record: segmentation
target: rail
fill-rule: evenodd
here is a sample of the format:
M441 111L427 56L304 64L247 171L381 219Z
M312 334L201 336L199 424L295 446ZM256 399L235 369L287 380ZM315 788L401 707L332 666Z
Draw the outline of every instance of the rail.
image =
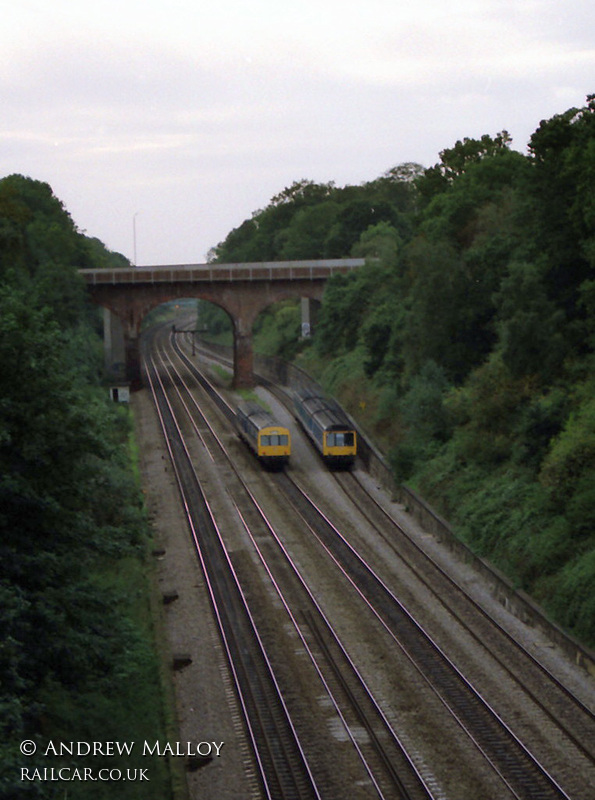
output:
M513 582L493 565L472 551L470 547L458 537L451 525L436 512L427 501L405 484L396 485L391 468L384 457L373 445L370 438L360 426L354 423L358 433L358 457L364 469L396 497L399 501L426 530L437 538L464 562L469 563L482 574L494 597L512 614L525 623L544 633L573 661L595 678L595 651L584 645L548 617L544 610L524 591L514 586ZM318 385L308 374L295 365L281 359L256 355L254 361L254 371L266 379L290 388ZM230 348L208 345L217 352L230 354Z

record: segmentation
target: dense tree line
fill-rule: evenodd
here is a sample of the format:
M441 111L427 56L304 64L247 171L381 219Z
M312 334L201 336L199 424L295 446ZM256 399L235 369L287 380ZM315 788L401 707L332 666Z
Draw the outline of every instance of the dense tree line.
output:
M388 223L403 235L409 233L414 192L412 180L422 169L419 165L409 164L388 172L377 180L358 186L337 187L333 184L319 184L306 180L298 181L273 198L266 208L256 212L212 251L211 258L222 263L344 257L359 240L360 236L371 226L384 222Z
M125 614L128 601L111 576L128 557L133 562L142 552L147 530L139 490L132 475L128 447L130 429L127 411L110 404L98 380L102 363L98 311L88 307L77 267L119 265L126 260L78 231L67 211L45 183L14 175L0 180L0 728L0 797L64 797L64 784L22 781L20 767L59 767L58 759L25 760L18 750L21 740L47 741L50 737L87 741L129 738L132 698L123 687L128 682L151 683L149 664L156 665L147 641ZM110 787L73 782L68 789L68 797L109 797ZM118 795L131 798L132 783ZM156 686L153 680L150 702L155 703Z
M585 641L595 645L595 380L595 96L589 96L584 107L571 109L539 124L524 155L512 149L508 132L460 141L440 153L440 162L427 170L408 164L362 186L340 188L303 181L286 190L231 234L213 253L223 261L363 255L373 256L364 269L329 281L312 347L301 352L302 361L318 371L329 390L337 394L387 448L397 479L414 485L453 521L460 535L532 593L558 621Z

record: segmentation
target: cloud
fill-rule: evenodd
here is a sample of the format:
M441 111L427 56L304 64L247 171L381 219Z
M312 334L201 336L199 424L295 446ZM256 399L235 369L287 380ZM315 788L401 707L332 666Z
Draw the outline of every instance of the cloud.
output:
M584 0L569 0L562 8L551 0L421 0L406 7L391 0L325 0L252 1L138 0L97 0L91 5L75 0L23 0L11 5L0 34L0 175L18 171L49 182L79 225L117 249L131 254L131 218L137 212L139 260L154 262L201 260L207 250L281 189L302 178L345 184L371 180L402 161L418 161L428 167L459 138L509 130L521 150L542 119L584 102L585 95L593 90L592 10Z

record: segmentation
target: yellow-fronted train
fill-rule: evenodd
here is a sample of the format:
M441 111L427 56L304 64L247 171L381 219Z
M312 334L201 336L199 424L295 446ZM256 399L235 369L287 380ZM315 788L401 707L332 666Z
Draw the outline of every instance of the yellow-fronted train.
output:
M323 396L315 390L301 389L294 392L294 406L296 413L296 417L312 441L325 462L330 466L336 468L350 468L354 463L357 451L357 435L352 424L336 402Z
M236 426L240 437L245 441L255 454L260 462L267 468L273 470L283 469L288 463L291 452L291 439L289 430L285 427L278 424L266 410L255 402L246 402L239 405L236 412Z

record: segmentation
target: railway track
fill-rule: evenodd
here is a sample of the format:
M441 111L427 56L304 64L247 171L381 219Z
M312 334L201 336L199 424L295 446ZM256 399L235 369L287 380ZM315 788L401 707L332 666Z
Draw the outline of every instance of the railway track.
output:
M522 684L524 690L550 721L588 761L595 764L595 712L572 692L521 643L517 640L473 597L395 521L386 510L367 493L353 475L344 473L336 476L347 496L354 500L379 533L405 556L416 577L437 600L445 596L449 596L449 607L454 610L461 626L488 651L499 666L515 681ZM548 689L544 692L546 682Z
M238 515L272 585L285 610L299 640L354 750L375 797L408 800L430 800L433 796L375 699L351 660L332 627L267 516L238 471L234 469L236 482L241 488L243 511L236 505ZM191 396L189 384L176 372L176 392L184 385L193 406L193 423L212 457L216 449L229 461L224 444L209 424L200 407ZM264 532L268 540L277 546L273 549L258 543ZM215 389L201 378L202 388L211 396ZM367 741L359 742L359 729L366 730ZM219 399L224 415L228 416L231 410Z
M538 799L569 797L473 689L462 675L421 628L383 582L288 476L273 476L276 483L368 608L373 613L448 708L501 777L511 797ZM266 572L292 622L293 627L340 718L365 769L370 783L379 797L437 797L405 752L398 735L375 700L324 613L308 590L307 581L301 574L257 502L252 498L252 514L255 508L271 540L276 542L276 556L272 558L258 542L263 537L262 533L250 534L252 523L245 522L246 530ZM232 409L218 397L216 390L203 380L178 348L178 356L184 359L205 391L216 401L226 417L232 416ZM287 583L287 570L292 573L293 587L289 593L300 597L297 602L288 598L281 586ZM340 480L349 484L347 491L353 496L353 476L345 475ZM362 748L357 731L361 726L366 732L366 743ZM184 379L169 374L179 391ZM582 731L576 738L578 745L583 739ZM377 510L369 514L382 516L384 512ZM184 390L191 396L192 390L187 385ZM223 446L208 445L210 451ZM593 758L586 747L585 757ZM236 658L230 651L230 662ZM283 553L283 561L279 561L279 553Z
M147 380L154 398L185 508L191 532L207 583L211 601L243 713L248 737L252 745L264 797L303 800L320 797L258 633L232 564L225 549L220 531L203 494L171 402L168 397L166 383L148 345L145 351L145 367Z
M578 698L519 641L508 632L505 627L439 564L363 487L352 472L337 472L334 477L343 490L347 502L354 503L378 533L407 563L418 579L440 603L446 596L460 623L476 641L480 641L504 671L516 680L557 727L562 729L566 737L592 763L595 759L595 701L590 707ZM291 405L285 392L277 387L269 387L275 395L291 412ZM547 681L548 690L544 694L543 681ZM529 678L534 689L528 688Z
M285 475L279 475L276 480L284 483L285 494L290 498L296 510L309 525L313 533L347 577L367 605L380 620L419 670L421 675L431 686L505 782L515 797L537 799L555 798L560 799L569 797L547 771L530 753L432 639L372 569L351 546L340 532L298 486Z

